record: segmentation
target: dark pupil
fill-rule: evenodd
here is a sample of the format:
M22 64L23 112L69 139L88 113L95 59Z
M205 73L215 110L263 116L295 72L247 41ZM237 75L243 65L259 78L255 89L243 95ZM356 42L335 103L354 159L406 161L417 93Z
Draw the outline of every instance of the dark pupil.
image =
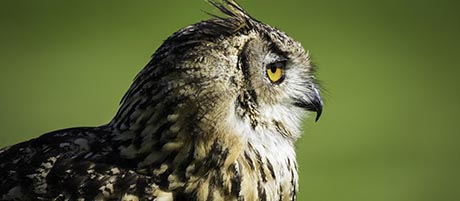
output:
M271 65L270 67L270 71L273 73L275 73L277 69L278 68L274 65Z

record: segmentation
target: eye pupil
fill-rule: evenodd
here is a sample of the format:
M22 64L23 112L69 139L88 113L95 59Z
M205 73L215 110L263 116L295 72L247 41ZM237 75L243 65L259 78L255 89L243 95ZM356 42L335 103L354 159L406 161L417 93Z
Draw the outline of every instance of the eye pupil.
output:
M278 68L274 65L271 65L270 67L270 71L273 73L275 73L277 69Z

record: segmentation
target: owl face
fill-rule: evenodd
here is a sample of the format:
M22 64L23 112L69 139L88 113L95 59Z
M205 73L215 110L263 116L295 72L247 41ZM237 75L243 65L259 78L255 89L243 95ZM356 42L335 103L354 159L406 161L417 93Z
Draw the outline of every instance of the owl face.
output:
M322 108L322 103L320 95L316 85L313 68L308 55L299 43L293 40L282 32L259 22L254 22L253 29L246 34L240 36L245 42L237 55L238 59L233 65L240 71L241 84L237 93L239 98L236 99L235 104L240 111L238 116L243 119L247 119L251 124L253 128L257 126L275 127L274 125L284 125L285 135L296 140L298 136L297 131L302 117L306 110L317 112L317 121L321 114Z

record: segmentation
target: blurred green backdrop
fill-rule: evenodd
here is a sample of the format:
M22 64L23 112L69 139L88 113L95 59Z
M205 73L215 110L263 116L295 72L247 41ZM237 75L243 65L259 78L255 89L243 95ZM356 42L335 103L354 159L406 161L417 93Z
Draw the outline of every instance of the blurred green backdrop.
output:
M278 1L256 0L242 0L241 4L255 17L286 32L310 50L319 69L319 76L325 89L325 109L322 119L316 124L311 118L305 121L303 138L297 144L300 173L300 187L299 200L320 201L445 201L460 200L460 137L458 118L460 111L459 81L460 9L458 1L440 0L397 0L375 1L353 0L346 1L294 0ZM34 137L49 131L66 127L99 125L108 122L117 110L119 101L135 75L147 62L150 56L166 37L181 27L209 18L203 11L218 12L202 0L136 1L106 0L95 1L85 0L1 0L0 8L0 146L5 146Z

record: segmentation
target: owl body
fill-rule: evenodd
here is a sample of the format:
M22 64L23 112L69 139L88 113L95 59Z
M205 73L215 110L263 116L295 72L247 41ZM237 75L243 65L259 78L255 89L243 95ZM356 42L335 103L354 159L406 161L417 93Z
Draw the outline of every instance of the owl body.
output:
M155 53L144 69L137 75L133 84L123 98L121 107L111 122L103 126L91 128L77 128L55 131L25 142L0 150L0 198L7 200L295 200L298 180L294 143L299 138L301 120L307 111L315 111L321 115L322 103L315 81L313 69L308 55L300 45L282 32L260 22L251 17L232 0L221 3L210 2L226 14L226 18L218 17L183 28L169 37Z

